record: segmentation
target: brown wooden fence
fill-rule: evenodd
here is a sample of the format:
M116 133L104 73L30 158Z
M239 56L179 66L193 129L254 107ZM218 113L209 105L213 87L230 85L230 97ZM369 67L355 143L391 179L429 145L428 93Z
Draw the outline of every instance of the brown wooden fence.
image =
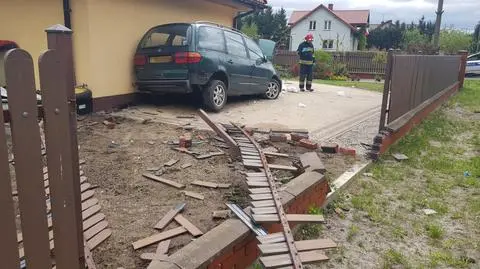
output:
M352 52L327 52L332 55L334 63L338 63L345 64L349 73L377 74L381 75L385 74L386 63L376 62L378 61L373 60L380 55L384 55L386 59L386 52L371 52L356 51ZM274 64L285 66L295 66L298 62L298 54L294 51L289 51L281 50L276 52L273 61Z
M42 105L44 113L45 127L46 156L48 172L48 178L44 178L41 137L39 127L33 63L32 57L26 51L19 49L9 51L5 57L5 70L8 98L8 112L10 119L11 138L14 163L9 164L7 138L3 115L3 108L0 108L0 236L0 254L1 268L10 269L17 269L25 266L29 269L46 269L55 266L59 269L84 269L84 243L83 239L80 204L80 182L76 133L76 119L73 82L73 70L71 50L71 31L63 27L55 27L47 30L48 45L50 49L41 55L39 61L40 84L42 91ZM18 203L12 198L12 181L16 183ZM51 207L51 213L47 215L47 207ZM16 209L20 214L20 218L16 219Z

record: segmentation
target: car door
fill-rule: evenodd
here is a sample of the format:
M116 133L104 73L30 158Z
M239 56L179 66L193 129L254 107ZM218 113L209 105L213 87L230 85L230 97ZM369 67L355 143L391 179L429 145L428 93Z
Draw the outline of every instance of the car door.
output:
M227 54L224 55L225 58L224 63L226 67L230 77L230 86L228 94L231 95L235 95L250 94L252 91L252 87L254 84L251 80L251 64L250 60L248 56L243 37L239 34L231 31L226 30L224 31L227 50Z
M469 74L480 74L480 53L476 54L469 56L467 60L466 73Z
M253 87L254 93L264 93L267 88L268 83L272 77L271 65L266 59L261 49L253 40L246 38L246 42L249 52L249 56L252 61L251 76L252 83L254 83Z

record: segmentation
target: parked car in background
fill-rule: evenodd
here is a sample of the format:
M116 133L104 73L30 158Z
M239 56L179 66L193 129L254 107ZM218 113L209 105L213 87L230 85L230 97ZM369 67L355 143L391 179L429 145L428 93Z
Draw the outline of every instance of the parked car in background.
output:
M466 74L467 75L480 75L480 53L475 53L477 54L473 54L467 57Z
M156 26L146 33L138 45L134 60L134 65L137 89L142 92L161 93L179 93L184 94L197 92L201 94L204 105L207 109L214 111L220 111L225 105L229 96L262 94L266 99L276 99L281 91L282 83L273 65L264 54L271 55L274 51L265 53L259 45L253 40L236 30L208 22L198 22L194 23L179 23Z

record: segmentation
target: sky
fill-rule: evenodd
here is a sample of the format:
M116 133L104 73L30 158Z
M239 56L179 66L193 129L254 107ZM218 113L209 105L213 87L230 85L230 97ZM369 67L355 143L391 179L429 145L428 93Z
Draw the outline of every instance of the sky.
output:
M316 0L268 0L268 3L276 9L283 7L287 10L288 15L294 10L310 10L323 3L325 6L330 3L334 3L334 9L370 9L370 23L379 23L383 20L398 20L407 22L416 21L424 15L427 20L435 20L435 12L438 4L437 0L340 0L330 1L326 0L322 1ZM454 28L469 31L473 31L476 23L480 21L480 0L444 0L444 14L442 18L442 28Z

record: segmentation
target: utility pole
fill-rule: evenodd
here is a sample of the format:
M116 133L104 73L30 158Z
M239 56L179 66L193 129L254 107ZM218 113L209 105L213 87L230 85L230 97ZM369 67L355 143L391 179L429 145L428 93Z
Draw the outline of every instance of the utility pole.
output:
M443 12L443 0L438 0L438 7L436 13L436 20L434 32L433 41L435 48L438 48L439 46L439 38L440 34L441 20Z

